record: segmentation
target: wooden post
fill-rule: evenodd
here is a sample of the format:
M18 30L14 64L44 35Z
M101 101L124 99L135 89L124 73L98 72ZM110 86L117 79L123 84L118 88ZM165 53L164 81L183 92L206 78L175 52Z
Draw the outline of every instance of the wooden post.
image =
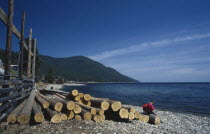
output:
M35 80L35 71L36 57L36 39L34 39L33 43L34 49L33 53L33 57L32 70L32 79Z
M6 45L6 49L5 64L5 73L6 77L3 78L6 80L11 79L7 76L11 74L10 73L11 57L11 53L12 37L12 29L13 23L12 25L13 20L13 16L14 4L14 0L9 0L9 7L8 12L7 27L7 36Z
M24 33L25 19L25 13L23 10L22 14L21 29L21 37L20 52L21 52L20 57L19 72L19 77L22 78L23 76L23 64L24 58L23 54L24 48L23 50L24 44Z
M30 29L29 34L29 42L28 46L29 44L28 49L28 60L27 73L27 78L30 79L31 75L31 51L32 37L32 29Z

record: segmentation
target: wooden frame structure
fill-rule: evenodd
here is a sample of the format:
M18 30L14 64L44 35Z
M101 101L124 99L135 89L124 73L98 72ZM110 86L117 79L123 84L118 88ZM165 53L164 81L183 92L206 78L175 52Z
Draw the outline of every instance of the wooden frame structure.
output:
M4 81L0 79L0 122L14 109L16 105L23 101L30 93L33 89L35 89L34 85L35 79L35 75L36 53L36 39L32 39L32 29L30 29L29 34L29 42L28 47L25 41L24 35L25 29L25 14L24 10L22 13L21 26L21 32L19 32L17 28L13 25L14 0L8 0L9 3L8 8L8 15L6 15L6 14L2 8L0 8L0 20L6 25L7 29L6 45L5 66L5 71L4 75L0 75L4 77ZM13 33L20 41L20 54L18 66L19 66L19 75L17 76L10 76L11 57L12 35ZM27 78L23 78L23 72L24 52L23 54L24 49L28 51L27 74ZM35 51L31 52L32 50L31 49L33 45L34 50ZM32 66L31 63L31 59L33 55Z

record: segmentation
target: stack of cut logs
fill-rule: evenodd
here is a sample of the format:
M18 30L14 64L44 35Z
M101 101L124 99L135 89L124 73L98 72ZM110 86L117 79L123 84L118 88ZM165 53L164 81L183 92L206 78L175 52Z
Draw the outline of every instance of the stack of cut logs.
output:
M92 120L96 122L101 122L105 120L105 119L122 121L121 120L129 121L130 120L137 119L144 122L148 122L154 124L159 124L160 120L159 116L153 115L146 115L138 113L134 108L126 107L122 106L121 101L116 101L100 98L94 98L87 94L80 93L76 90L69 92L71 93L46 90L40 90L36 92L33 90L27 100L24 101L18 106L9 114L7 118L7 122L12 123L26 124L30 122L37 122L35 123L44 122L45 118L50 120L50 122L55 123L59 123L63 120L75 119L80 120L82 119L87 120Z

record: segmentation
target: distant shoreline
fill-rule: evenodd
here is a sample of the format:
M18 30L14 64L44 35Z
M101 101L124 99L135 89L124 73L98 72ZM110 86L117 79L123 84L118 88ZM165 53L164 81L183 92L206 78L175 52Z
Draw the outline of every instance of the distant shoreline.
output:
M107 84L105 83L110 84L210 84L210 82L76 82L79 84Z

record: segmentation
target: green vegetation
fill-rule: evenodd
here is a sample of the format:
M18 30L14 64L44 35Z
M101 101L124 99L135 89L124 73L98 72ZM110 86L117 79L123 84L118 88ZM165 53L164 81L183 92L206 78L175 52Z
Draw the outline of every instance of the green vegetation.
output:
M92 60L86 57L82 56L77 56L65 58L55 58L48 56L40 55L42 62L40 67L41 73L46 75L46 71L47 73L49 69L52 69L55 74L55 75L64 77L65 79L73 81L90 82L138 82L138 81L121 74L115 70L109 67L106 67L100 63Z
M36 74L38 77L41 76L40 71L40 66L41 62L40 58L38 54L38 50L36 50L36 55L37 53L36 60ZM18 57L19 53L17 52L11 52L11 65L18 65ZM27 51L25 49L24 54L24 60L23 71L25 75L27 71L27 59L28 59L27 55ZM0 50L0 59L1 59L4 64L5 62L5 50L1 49ZM17 72L13 70L12 72L11 70L11 75L18 75L18 72ZM32 46L32 52L34 48Z
M52 83L54 79L53 76L53 74L54 76L53 71L51 67L46 74L45 76L45 80L46 80L50 83Z

